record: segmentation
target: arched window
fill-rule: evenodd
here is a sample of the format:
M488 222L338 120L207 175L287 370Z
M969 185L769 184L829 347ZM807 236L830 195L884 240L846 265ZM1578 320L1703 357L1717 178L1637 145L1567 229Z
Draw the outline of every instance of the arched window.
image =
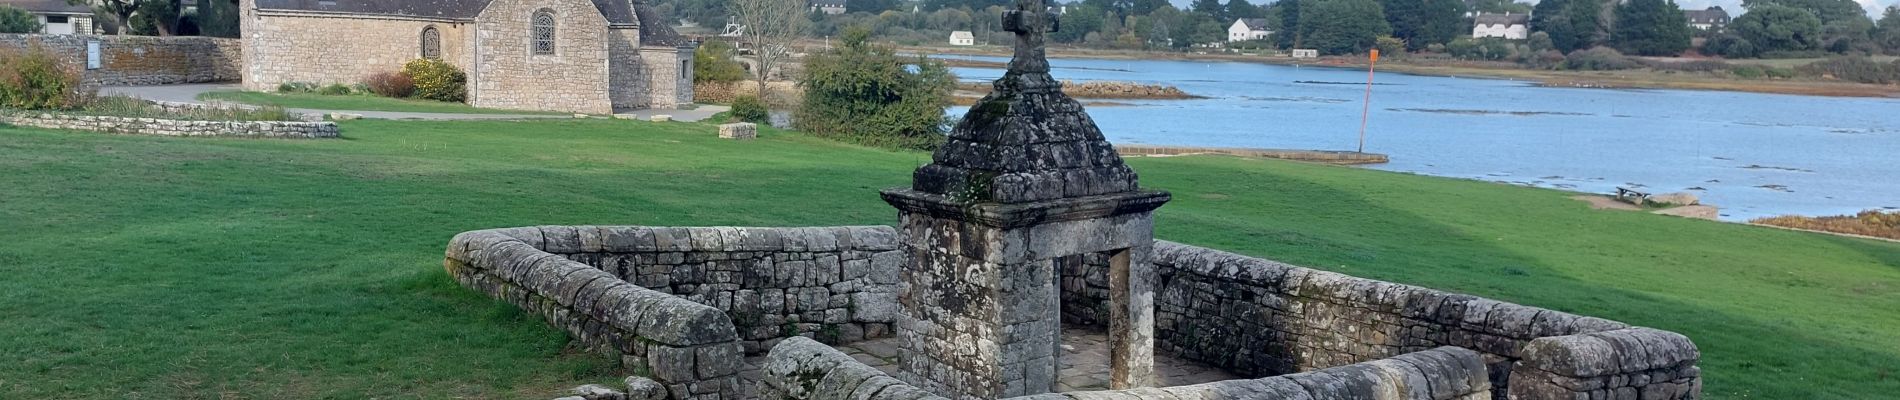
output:
M422 31L420 39L420 57L427 59L441 59L441 40L439 30L433 26L428 26Z
M556 24L553 10L542 9L534 14L532 22L532 38L533 54L540 55L550 55L555 53L555 36Z

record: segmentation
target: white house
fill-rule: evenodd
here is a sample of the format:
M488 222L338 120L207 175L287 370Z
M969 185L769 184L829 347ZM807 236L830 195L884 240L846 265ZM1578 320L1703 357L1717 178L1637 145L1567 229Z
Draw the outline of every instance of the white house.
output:
M43 26L42 33L51 34L91 34L93 30L93 10L87 5L74 5L64 0L0 0L0 5L7 5L21 9L35 16Z
M956 46L970 46L974 45L974 38L972 32L968 31L953 31L949 38L950 44Z
M844 0L811 0L809 3L810 10L816 12L821 12L828 15L835 15L844 14L847 10L846 5Z
M1731 17L1726 10L1719 6L1712 6L1702 10L1683 10L1688 23L1692 27L1699 30L1708 30L1714 28L1719 28L1724 26L1731 21Z
M1472 37L1477 38L1493 37L1514 40L1528 39L1529 29L1528 24L1529 14L1518 14L1510 13L1498 14L1484 13L1477 15L1474 19L1475 24L1472 33Z
M1267 25L1267 19L1263 18L1243 18L1237 20L1228 30L1229 35L1228 42L1239 42L1243 41L1267 39L1272 34Z

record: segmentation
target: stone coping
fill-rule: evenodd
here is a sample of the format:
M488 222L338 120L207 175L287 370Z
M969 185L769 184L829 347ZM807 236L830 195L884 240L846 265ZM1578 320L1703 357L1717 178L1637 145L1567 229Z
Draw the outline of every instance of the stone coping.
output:
M1377 399L1466 400L1490 399L1488 373L1478 353L1457 347L1441 347L1390 358L1302 373L1258 379L1238 379L1175 387L1042 394L1009 398L1017 400L1100 400L1133 399L1181 400L1252 399ZM873 400L946 400L868 366L832 347L805 338L790 338L774 348L763 365L758 390L760 399L826 400L858 399Z
M284 121L221 121L126 117L23 110L0 110L0 122L23 126L53 129L68 129L120 134L208 137L238 137L304 139L335 138L340 136L340 130L334 122Z

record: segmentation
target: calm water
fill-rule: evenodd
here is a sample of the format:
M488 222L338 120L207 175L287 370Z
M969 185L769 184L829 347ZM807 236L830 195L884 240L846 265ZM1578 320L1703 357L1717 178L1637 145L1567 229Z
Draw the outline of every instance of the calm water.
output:
M1517 81L1380 74L1374 89L1366 151L1389 154L1393 162L1368 168L1602 193L1613 192L1616 186L1640 186L1657 193L1690 191L1722 209L1723 219L1738 220L1781 214L1821 215L1850 213L1871 208L1900 207L1900 99L1835 98L1706 91L1544 88ZM1339 69L1217 62L1053 59L1057 79L1131 81L1170 84L1210 100L1120 101L1134 106L1089 108L1111 141L1119 143L1340 150L1355 149L1366 72ZM1000 69L955 68L964 80L993 80L1002 74ZM979 60L1007 61L1001 58L970 57Z

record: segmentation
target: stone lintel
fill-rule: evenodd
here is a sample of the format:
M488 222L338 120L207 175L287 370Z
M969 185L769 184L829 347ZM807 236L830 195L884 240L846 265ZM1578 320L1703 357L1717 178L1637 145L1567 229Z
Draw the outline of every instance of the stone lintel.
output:
M893 188L880 192L884 200L901 211L977 224L992 228L1011 229L1058 222L1096 219L1150 212L1171 200L1171 194L1165 191L1147 190L1082 197L1064 198L1024 203L976 203L955 200L947 196L905 188Z

